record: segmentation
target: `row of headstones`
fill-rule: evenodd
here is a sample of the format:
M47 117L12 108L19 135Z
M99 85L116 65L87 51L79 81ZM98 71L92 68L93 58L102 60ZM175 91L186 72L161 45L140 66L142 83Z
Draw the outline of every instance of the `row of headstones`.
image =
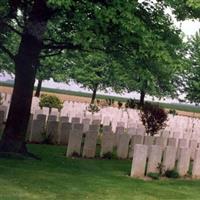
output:
M58 117L54 115L50 115L47 117L46 115L42 114L38 114L34 120L33 115L30 116L29 123L27 130L27 140L31 142L34 142L39 143L43 142L45 138L50 140L49 142L57 144L68 144L69 132L74 124L80 123L80 118L75 117L74 119L73 117L71 123L69 123L69 118L67 117L60 117L57 121ZM83 119L82 123L84 124L84 131L88 130L90 121L87 119ZM93 121L94 125L96 122L98 125L99 121Z
M123 159L127 158L129 147L130 135L124 133L124 127L117 127L116 134L113 134L112 129L111 131L111 126L103 126L103 134L99 134L100 121L93 121L92 124L87 123L88 127L85 127L84 123L80 124L80 118L74 118L72 123L68 123L68 118L64 117L60 118L60 122L56 121L54 117L46 119L46 115L37 115L37 119L33 119L33 114L29 121L29 126L27 132L27 137L27 141L37 143L42 143L46 139L48 139L50 143L57 144L68 145L67 152L67 156L72 156L75 154L90 158L95 157L96 152L97 140L100 136L101 146L101 157L108 153L112 153L115 146L117 146L117 156ZM4 112L0 112L0 124L3 125ZM83 152L81 152L81 146L83 142L84 144ZM46 125L46 120L47 120L47 124Z
M78 112L77 115L75 111L74 111L70 113L64 113L67 115L60 115L63 116L68 116L70 120L70 122L73 117L88 118L93 119L99 119L103 125L107 125L112 124L112 130L115 132L117 126L123 126L127 128L135 127L137 125L144 128L144 126L137 120L134 119L136 118L130 118L125 120L120 118L118 120L118 115L116 114L114 119L110 114L107 115L98 113L98 114L91 115L91 113L87 113L85 116L85 113ZM176 128L170 127L170 123L169 126L165 129L168 133L166 137L185 138L189 139L189 137L194 139L198 137L198 134L191 128L187 127L187 129L181 129L181 132L176 124ZM36 116L38 114L44 114L48 115L47 112L41 113L44 111L42 110L36 110L35 112ZM58 117L58 111L54 110L56 111L52 111L51 115L57 115ZM179 120L180 124L182 124L181 121L182 120ZM174 119L172 120L176 121L176 119ZM172 131L172 130L176 130L177 131ZM119 125L119 123L121 124L123 125Z
M104 116L103 121L97 116L98 117L94 116L92 117L90 116L82 117L79 115L80 116L70 118L68 115L68 121L73 122L73 119L76 118L80 118L80 122L82 122L82 119L84 119L83 122L85 122L85 119L83 118L87 118L91 120L89 121L95 120L99 121L100 120L103 125L108 125L112 124L112 128L113 132L115 132L117 127L120 126L126 127L124 122L120 121L116 123L116 125L115 129L113 126L115 126L111 121L109 117L108 116ZM173 137L178 139L180 138L193 139L197 139L198 137L198 135L196 134L192 134L187 132L183 133L177 131L161 130L160 133L161 136L166 137ZM129 120L128 126L127 128L128 134L130 131L130 134L138 134L145 135L145 127L141 124L140 123L136 124L133 120ZM52 113L49 117L49 118L53 118L57 120L59 120L59 119L58 115ZM37 112L34 116L34 117L38 115L43 113ZM61 116L64 117L66 116Z
M42 138L42 137L38 136L45 132L47 129L47 134L49 129L48 127L53 125L55 128L53 129L55 133L57 129L58 134L60 133L61 135L65 133L62 133L71 126L69 122L69 117L60 117L58 120L57 116L51 115L47 116L42 114L38 114L34 120L34 118L32 114L29 121L29 126L27 132L27 133L31 133L30 137L30 141L35 142L41 142ZM91 121L89 118L83 118L82 121L77 117L75 117L71 119L71 124L80 123L80 121L83 125L83 131L84 133L89 130L89 125L92 124L101 125L101 120L95 119ZM139 127L133 128L134 127L130 128L126 129L126 130L127 133L131 135L137 134L141 134L144 135L145 133L145 131L143 127L137 126ZM117 132L118 133L120 129L119 128L120 124L119 124L115 132ZM50 131L52 129L51 127ZM108 122L107 125L108 127ZM121 129L123 129L125 130L124 128ZM35 137L36 135L36 139Z
M48 118L46 125L46 115L39 114L41 115L37 115L37 118L32 120L30 118L29 127L27 133L31 132L27 137L28 141L36 143L42 143L47 138L49 143L57 144L68 145L68 149L74 146L80 148L83 140L83 136L85 136L85 140L84 145L89 146L96 147L97 141L97 137L99 134L100 120L92 121L92 124L89 123L89 119L85 119L86 121L80 124L80 118L73 118L70 124L67 117L61 117L59 122L54 119L56 118ZM111 126L103 126L103 134L101 138L102 156L107 153L112 153L114 146L118 146L118 150L117 153L119 158L127 158L129 148L129 144L131 136L124 133L125 131L124 127L117 127L115 134L111 131ZM79 150L73 149L68 151L75 152L78 154L80 154ZM92 153L96 150L93 148ZM86 155L86 157L92 157L87 155Z
M68 143L69 133L71 129L73 124L78 123L80 123L80 118L74 118L72 119L72 123L68 123L69 118L67 117L62 117L61 116L60 121L56 121L56 116L49 116L47 121L47 119L46 115L40 114L42 115L37 115L37 118L33 120L33 116L31 115L29 122L29 126L27 132L31 135L28 135L28 139L32 142L36 142L41 143L44 139L44 135L43 135L46 131L47 137L52 136L57 138L58 139L52 141L53 143L66 144ZM132 143L152 145L155 144L159 144L165 147L168 143L168 145L176 146L178 143L179 147L186 147L189 145L194 147L198 144L196 140L191 140L189 143L187 139L180 139L178 140L174 138L157 137L147 136L143 137L138 135L139 136L134 136L131 141L131 145ZM83 127L83 131L84 133L88 131L89 130L90 120L86 118L82 120ZM133 135L138 134L135 128L128 128L127 131L128 135ZM114 132L118 135L125 132L125 131L124 127L117 127L116 132ZM5 116L5 112L4 111L0 111L0 124L2 124ZM93 123L92 124L100 125L100 120L95 120L91 122Z
M160 134L164 137L173 137L178 139L179 138L183 138L181 137L188 139L200 139L199 134L190 134L185 132L184 134L180 132L176 131L174 132L164 131L163 134ZM127 130L128 133L132 135L134 134L138 134L145 135L145 131L144 126L143 126L140 124L135 124L135 123L130 121L129 126L129 128ZM9 108L5 105L1 105L0 108L0 110L3 110L6 114L4 116L4 120L5 120L7 115L8 109ZM51 115L47 118L51 119L58 120L60 119L55 113L55 115ZM88 127L89 126L88 121L88 119L83 119L84 127ZM108 125L110 122L110 120L106 117L105 117L104 125ZM125 126L125 123L123 122L117 122L116 127L119 126ZM112 125L112 129L115 133L116 132L116 128L113 129L113 123ZM73 118L69 120L73 122ZM97 117L96 120L97 121L99 122L99 120ZM66 118L68 117L64 117L62 118ZM137 128L134 127L137 126Z
M80 118L76 117L72 119L71 124L67 122L69 122L69 118L67 117L60 117L58 122L57 120L58 120L57 116L51 115L48 116L48 120L46 115L40 114L41 115L37 115L36 119L33 119L33 115L31 115L27 132L28 133L27 138L28 140L32 142L36 142L40 143L41 142L46 138L55 138L57 139L53 139L52 143L67 144L68 142L67 143L69 136L69 131L74 123L80 123ZM115 133L120 133L125 132L129 134L130 135L134 135L138 134L143 135L145 134L144 131L143 127L139 127L135 128L134 127L126 129L126 132L122 126L124 125L119 123L117 128L116 129ZM165 137L154 137L146 136L144 140L144 144L146 144L150 145L159 143L160 139L164 145L165 143L165 147L167 143L166 141L167 141ZM92 123L91 123L90 119L86 118L82 120L83 127L83 131L84 133L89 130L89 124L95 124L100 126L101 121L99 120L93 120ZM3 125L3 121L5 118L6 108L7 107L3 106L4 110L0 110L0 128L1 130ZM180 139L180 143L182 147L188 143L189 144L187 139ZM169 137L168 141L174 141L174 139ZM138 143L143 145L143 142ZM177 144L177 139L175 143ZM144 137L140 137L138 138L142 138ZM140 139L138 140L142 140L144 139ZM196 140L191 140L194 141Z
M112 153L115 146L117 146L117 155L119 158L126 159L127 157L132 158L134 146L136 144L154 145L152 144L160 145L163 149L167 145L182 147L187 147L189 144L194 153L194 149L198 145L196 140L192 140L188 142L188 140L184 139L168 138L147 136L137 135L133 135L131 138L131 135L125 133L124 127L117 127L117 130L115 134L112 133L111 126L103 126L103 133L101 139L101 154L102 156L107 153ZM88 129L84 130L84 124L80 124L78 118L74 118L74 120L78 120L73 123L64 122L65 118L61 118L61 124L56 121L47 121L47 127L46 136L50 139L52 143L56 143L61 144L68 145L69 152L73 153L76 152L76 154L80 155L81 144L83 143L83 137L85 132L85 139L84 145L91 145L93 148L92 153L96 150L97 138L99 131L98 129L100 125L99 123L94 123L91 125L88 124ZM38 119L33 120L33 125L30 140L32 142L41 142L42 138L41 131L36 131L39 127L43 128L45 123L44 115L38 115ZM43 120L43 126L39 125ZM96 124L96 130L94 127ZM74 149L72 148L77 147Z
M113 126L117 126L115 125L117 121L123 121L125 125L125 127L129 127L129 122L128 124L129 117L136 123L140 122L138 113L134 110L130 109L127 109L127 112L123 112L123 110L116 109L116 108L109 107L107 108L101 109L101 111L97 114L101 114L103 119L105 115L110 117L111 123L112 121ZM186 117L178 116L174 116L176 117L171 117L171 118L167 123L168 125L170 130L174 130L175 127L177 131L178 132L192 132L195 130L193 126L193 124L188 124L190 118ZM71 117L76 117L76 114L83 115L84 115L84 109L81 109L81 105L83 104L79 103L81 104L77 107L79 108L77 110L75 105L75 107L72 106L68 107L68 106L63 108L60 113L64 116L64 115L68 115L71 119ZM44 108L45 112L42 114L46 114L48 113L48 109ZM77 104L72 102L69 105ZM113 128L113 131L115 131L115 128ZM55 108L55 112L56 114L56 110ZM65 104L68 105L68 104L69 103ZM102 119L101 119L102 121L104 120ZM180 124L180 126L177 125ZM39 105L38 108L39 110ZM58 110L57 113L58 115ZM114 118L112 117L115 116Z
M134 149L131 172L131 176L134 177L142 178L143 177L149 173L160 173L161 168L160 170L160 167L162 167L162 171L161 173L165 173L168 170L172 170L176 169L180 176L184 176L187 175L190 168L192 165L192 178L200 178L200 149L198 148L195 149L194 159L191 158L191 149L189 148L177 148L173 146L167 146L164 150L160 147L162 146L155 145L147 146L149 145L136 144L134 148Z
M90 124L89 129L84 135L83 132L83 124L74 124L73 128L70 132L66 156L69 157L76 155L77 156L82 156L88 158L94 158L96 154L96 150L98 138L100 139L100 144L101 148L100 153L100 157L104 157L107 155L112 155L113 151L114 151L114 147L117 147L117 157L123 159L127 157L127 152L129 147L128 143L129 143L130 136L127 134L123 134L123 132L120 133L122 134L113 134L111 128L111 126L104 126L102 132L102 134L99 134L99 126L97 125L91 125ZM119 127L118 131L123 131L123 127Z
M179 139L178 141L174 138L167 138L147 136L135 135L132 136L128 134L124 133L124 127L118 127L118 133L113 134L110 126L103 126L103 133L100 135L101 153L100 152L101 157L109 153L114 153L114 147L117 147L117 157L121 159L132 158L134 153L134 149L136 144L141 144L145 145L149 147L155 144L157 146L163 151L167 145L173 148L178 148L178 154L177 152L176 158L178 158L180 153L179 149L184 148L188 148L190 152L190 156L193 161L195 157L195 150L197 149L198 145L197 141L195 140L188 141L184 139ZM83 140L83 124L75 124L74 128L70 132L68 145L67 152L67 156L73 156L73 154L81 156L81 144L84 144L83 149L82 156L85 157L91 158L95 156L97 142L98 134L98 126L90 125L89 129L86 133Z
M187 125L187 130L178 131L180 127L182 127L187 124L186 122L191 120L190 118L175 116L172 120L173 123L170 125L170 123L168 129L170 129L171 131L170 126L171 126L172 130L177 130L176 131L176 133L172 133L174 132L170 131L170 136L168 137L185 138L189 139L189 137L195 139L197 139L199 135L197 131L199 128L197 125L199 120L195 119L196 122L194 127L194 124L190 124L190 129ZM115 118L112 118L112 115L110 115L110 121L109 120L106 120L108 123L107 124L103 122L104 125L108 125L109 123L110 122L114 122L112 124L112 129L115 133L117 125L117 123L122 119L118 119L116 122L117 115L116 115L113 113L119 113L117 109L115 108L109 107L108 110L110 110L111 111L107 113L111 113L114 114L115 116ZM127 121L130 120L130 119L124 120L124 122L120 122L125 124L122 126L129 127L127 128L133 127L133 122L135 125L137 120L136 121L131 118L131 122ZM45 108L42 110L34 110L40 114L41 114L41 111L48 115L49 109L50 108ZM8 110L9 105L8 104L4 104L0 109L2 109L6 111L6 115L4 116L7 116ZM136 118L137 112L133 112L133 110L127 110L127 113L129 112L131 114L130 116L134 115L134 119ZM57 109L53 109L52 112L52 114L57 115L58 118L59 113ZM6 95L4 99L8 99L5 101L8 103L10 98L10 94ZM39 108L39 99L35 99L37 100L36 102L38 105L38 108ZM73 102L70 102L70 105L78 104L77 103ZM111 110L116 111L112 113ZM76 113L74 111L74 109L72 113ZM125 114L126 114L126 112L121 112ZM195 134L192 134L192 132L195 132ZM105 116L104 114L102 113L103 115L101 116ZM175 126L177 128L172 128ZM179 127L178 124L181 124ZM81 107L79 106L78 106L79 108ZM106 109L102 109L105 110L107 110ZM34 100L33 103L34 105Z

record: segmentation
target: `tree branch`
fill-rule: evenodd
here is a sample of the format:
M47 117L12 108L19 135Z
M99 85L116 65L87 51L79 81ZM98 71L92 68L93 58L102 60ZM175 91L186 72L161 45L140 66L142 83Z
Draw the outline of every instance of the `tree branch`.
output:
M22 36L22 33L16 29L14 28L10 25L6 23L3 24L6 26L11 30L17 34L21 36Z
M0 49L5 53L14 61L15 61L15 57L14 54L12 54L10 50L7 49L4 45L0 44Z
M18 17L14 17L14 19L19 27L23 29L24 29L24 27L17 18Z
M43 55L40 55L39 58L43 58L50 57L58 55L62 53L62 50L60 50L57 52L51 53Z
M77 45L70 42L58 42L54 40L50 39L47 39L43 41L48 43L44 44L43 45L42 49L47 50L55 51L58 50L78 50L86 52L98 51L110 53L118 53L120 51L125 51L130 52L131 49L124 46L120 46L118 49L118 50L108 48L104 48L92 47L90 49L86 49L81 45L77 44Z
M69 49L70 50L81 50L83 49L81 45L76 45L69 43L58 43L54 42L56 43L45 44L44 43L42 48L44 49L59 50Z

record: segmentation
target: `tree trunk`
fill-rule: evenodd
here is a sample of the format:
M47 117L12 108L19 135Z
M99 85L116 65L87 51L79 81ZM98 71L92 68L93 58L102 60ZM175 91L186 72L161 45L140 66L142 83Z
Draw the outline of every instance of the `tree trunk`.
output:
M143 106L144 105L145 91L143 90L141 90L140 95L140 106Z
M41 87L42 89L42 80L40 79L38 79L38 83L35 94L35 97L40 97Z
M15 80L11 103L6 124L0 144L0 152L9 152L14 153L27 154L26 144L25 141L26 131L28 124L34 86L36 72L36 68L38 60L42 47L42 38L44 34L47 24L47 20L48 10L45 0L35 0L30 14L28 23L24 29L18 52L15 58Z
M96 94L98 86L97 83L94 87L92 95L91 104L94 104L96 98Z

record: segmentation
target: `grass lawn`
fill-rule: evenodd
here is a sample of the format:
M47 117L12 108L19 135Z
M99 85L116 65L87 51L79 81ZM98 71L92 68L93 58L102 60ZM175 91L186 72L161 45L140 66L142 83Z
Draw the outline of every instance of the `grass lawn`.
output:
M131 167L131 161L113 160L94 160L78 159L67 159L64 155L66 148L44 145L29 145L29 149L34 153L42 158L42 160L16 159L0 158L0 200L50 200L57 199L82 200L84 199L93 200L157 200L166 199L173 200L177 199L200 200L200 181L172 180L146 181L134 179L127 177Z

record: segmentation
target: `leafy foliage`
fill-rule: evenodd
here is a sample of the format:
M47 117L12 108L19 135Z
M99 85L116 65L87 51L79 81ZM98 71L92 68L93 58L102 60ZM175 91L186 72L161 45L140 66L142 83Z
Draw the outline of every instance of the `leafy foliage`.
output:
M199 0L167 0L165 1L170 4L168 5L172 7L174 7L173 12L176 16L178 20L184 20L189 18L190 19L200 18L200 4Z
M165 176L169 178L179 178L180 176L178 172L174 169L172 170L168 170L165 172Z
M102 157L102 158L106 159L110 159L108 160L115 158L116 158L115 154L111 152L109 152L105 153Z
M96 91L101 90L107 91L108 88L112 88L113 90L118 91L120 90L120 85L118 81L119 77L120 76L117 77L116 73L119 64L110 56L102 52L95 52L91 53L79 53L76 57L72 59L72 63L68 66L71 67L70 72L70 77L76 81L76 82L81 84L84 88L86 88L90 89L93 93L92 99L91 103L94 103L94 100L96 96Z
M176 90L177 86L177 80L179 76L180 71L182 68L181 64L182 58L181 52L182 44L182 39L180 34L180 30L174 27L170 15L164 15L163 2L159 1L154 8L154 4L151 8L148 8L148 2L144 1L147 6L139 6L141 10L138 12L142 15L142 20L148 30L148 34L145 34L143 39L140 43L140 48L135 52L135 56L131 59L130 56L124 71L124 86L129 92L136 91L140 93L147 94L158 97L169 96L175 97L177 94Z
M141 108L140 115L142 122L146 129L147 134L151 135L152 136L158 133L159 130L164 128L166 125L165 121L167 120L167 114L164 109L161 108L157 105L152 104L148 103L144 103L146 104Z
M187 44L188 49L187 53L188 59L188 67L185 72L185 86L186 98L191 102L193 102L199 104L200 102L200 31L196 33L195 36L191 37Z
M158 174L160 173L150 172L146 175L149 177L155 180L158 180L160 178L160 174Z
M42 109L42 107L57 108L59 110L61 110L63 106L63 103L57 96L51 95L42 94L40 100L39 105Z
M14 91L22 91L23 85L25 89L24 92L28 96L23 98L25 103L17 104L17 94L13 95L9 116L13 115L6 125L4 133L6 135L7 130L13 130L13 137L3 137L6 138L21 138L22 142L25 134L18 131L17 130L24 130L28 122L27 116L31 106L29 99L31 99L34 80L38 71L37 78L44 77L48 79L51 75L60 80L64 75L68 77L68 71L70 67L78 66L74 77L77 81L84 82L86 87L94 86L94 81L96 89L103 87L111 87L117 89L125 88L131 91L142 90L146 93L160 95L170 91L174 78L173 74L177 75L177 64L173 62L179 52L179 41L180 43L179 31L174 28L171 18L165 13L165 9L170 5L174 8L177 8L177 4L171 0L151 1L146 0L142 1L121 1L117 0L109 1L106 0L102 1L97 0L93 1L51 0L29 1L17 0L13 1L7 0L0 1L0 53L4 55L0 59L0 64L3 63L2 67L16 73L16 82ZM40 71L40 66L47 67L52 66L53 74L46 72L46 69ZM20 115L24 122L19 124L16 119L19 119L17 109L22 111L24 107L24 111ZM58 72L54 73L58 65L60 65ZM196 8L196 4L194 5L190 0L190 4ZM183 1L185 6L185 0L178 0L179 3ZM92 84L87 81L92 80ZM17 124L19 128L14 128Z

